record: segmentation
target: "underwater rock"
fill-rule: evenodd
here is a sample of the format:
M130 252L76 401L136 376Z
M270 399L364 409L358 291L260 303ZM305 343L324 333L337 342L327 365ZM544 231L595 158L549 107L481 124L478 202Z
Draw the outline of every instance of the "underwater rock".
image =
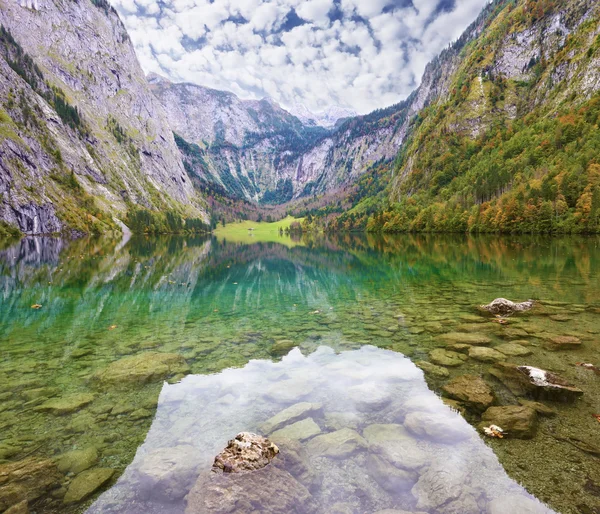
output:
M438 378L445 378L449 377L449 372L446 368L424 361L418 361L414 364L425 372L425 374Z
M494 395L492 390L486 382L480 377L473 375L463 375L453 379L441 388L450 397L461 402L468 408L477 412L482 412L488 408L494 401Z
M271 348L270 354L276 356L281 356L285 355L297 345L294 341L286 339L275 341L275 342Z
M541 369L528 366L518 366L506 363L496 363L488 372L497 378L514 394L518 396L530 395L538 400L545 400L570 402L574 401L583 394L583 391L569 383L561 377L553 373Z
M519 304L503 298L497 298L489 304L480 306L480 308L489 312L495 315L501 315L505 316L510 315L516 312L521 312L530 310L534 306L535 302L534 300L528 300Z
M321 429L312 418L306 418L302 420L284 427L272 433L270 436L275 442L286 439L304 441L312 437L321 433Z
M81 450L76 450L65 453L56 458L55 461L58 468L62 473L67 473L69 472L77 474L93 466L98 461L98 453L95 447L92 447Z
M149 352L126 357L112 363L105 369L96 373L91 380L102 384L121 385L127 385L142 384L150 382L163 380L177 374L184 374L190 371L184 357L178 354Z
M471 347L468 354L470 358L482 362L489 363L493 363L502 361L506 360L506 356L502 353L494 349L485 347Z
M310 465L308 454L303 444L298 441L288 440L282 440L279 445L280 452L277 459L272 462L273 465L288 472L311 492L317 490L322 484L323 476L315 472L314 467Z
M494 349L503 354L507 356L527 356L532 354L532 351L528 348L525 347L520 344L513 342L504 343L494 347Z
M300 402L289 407L283 410L259 426L259 428L263 433L268 434L285 426L300 420L308 416L316 414L322 410L322 404L318 403Z
M491 339L487 336L483 334L468 332L448 332L450 333L442 334L436 338L448 344L458 344L481 345L486 345L492 343Z
M190 490L198 476L197 469L201 460L201 455L197 449L189 445L182 445L177 447L161 448L149 453L144 457L136 471L136 480L139 485L140 490L152 498L164 501L175 501L184 497Z
M339 430L343 428L350 428L356 430L358 426L361 419L359 415L353 412L326 412L324 416L325 427L330 430Z
M523 406L531 408L537 412L539 416L548 417L553 417L557 415L557 411L550 407L542 403L538 402L530 401L531 400L518 399L519 404Z
M48 399L56 395L61 391L57 388L51 387L44 387L40 388L26 390L21 392L21 396L27 401L30 401L43 398L44 399Z
M87 470L76 476L69 486L63 500L64 503L71 503L80 502L99 489L110 480L114 473L114 469L104 468L96 468L94 469Z
M227 447L219 454L215 457L212 470L216 471L220 470L226 473L237 473L261 469L269 464L279 452L278 447L266 438L249 432L241 432L233 439L229 441Z
M317 436L309 441L307 448L308 453L317 457L327 457L337 459L342 459L348 457L357 451L368 447L368 442L354 430L348 428L344 428L337 431Z
M519 405L515 406L501 406L488 408L482 415L482 423L480 428L492 424L501 427L505 437L528 439L532 438L535 434L537 427L537 414L535 410L529 407Z
M447 398L442 398L443 403L455 411L459 413L465 417L467 413L467 410L461 402Z
M369 474L383 489L392 494L396 494L401 491L410 490L418 479L418 474L415 472L399 469L380 456L371 453L367 460L367 469Z
M404 426L412 433L419 437L423 437L439 443L452 444L465 440L471 437L471 433L467 428L461 416L457 414L441 416L439 414L427 412L412 412L407 415L404 421Z
M438 348L431 351L429 354L430 359L436 364L442 366L450 367L454 367L459 366L469 359L466 355Z
M24 501L34 501L53 489L58 488L63 477L52 460L39 460L32 457L19 461L0 465L0 512Z
M74 394L47 401L34 409L41 412L48 412L55 415L64 415L72 413L82 408L92 402L95 397L93 394L86 393Z
M438 512L438 508L451 502L459 498L465 487L466 477L464 471L451 463L433 463L419 478L419 479L412 489L412 494L417 501L417 508L426 510L432 512Z
M4 512L4 514L29 514L28 501L24 500L18 503L19 504L14 505Z
M578 349L581 345L581 341L579 338L572 336L549 336L545 343L546 348L553 351L563 350Z
M293 477L290 473L275 466L268 466L251 472L241 473L222 473L206 472L201 474L196 483L187 497L187 503L186 514L223 514L227 513L246 514L252 514L259 512L266 514L288 514L294 512L300 512L308 514L317 513L313 498L308 489Z
M294 378L280 381L272 386L265 392L265 396L271 400L282 403L288 403L297 402L311 393L317 385L310 381Z
M348 398L353 401L357 409L364 412L379 410L387 405L391 401L391 397L390 393L379 385L368 383L362 384L350 387L347 391Z
M429 460L428 456L424 451L420 449L415 439L402 425L392 424L374 424L366 427L363 432L363 436L369 444L369 451L373 454L378 454L397 468L412 471L418 470L426 465Z

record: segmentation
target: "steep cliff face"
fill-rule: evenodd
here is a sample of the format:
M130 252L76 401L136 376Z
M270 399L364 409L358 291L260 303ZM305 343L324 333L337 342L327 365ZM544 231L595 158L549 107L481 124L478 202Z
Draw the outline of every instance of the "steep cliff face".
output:
M280 177L278 171L283 160L297 156L329 132L325 128L306 125L273 102L266 100L255 101L241 100L232 93L215 90L192 84L174 84L157 75L153 74L148 77L152 90L166 110L173 131L186 142L195 146L190 148L177 138L189 170L202 182L216 184L232 195L254 201L261 201L269 191L275 191Z
M128 36L117 15L104 0L40 0L35 3L0 0L0 24L5 28L0 43L0 208L0 218L28 233L59 232L70 228L85 231L101 231L115 227L112 217L121 217L132 204L154 209L170 207L190 217L204 217L201 200L186 173L162 106L151 93Z

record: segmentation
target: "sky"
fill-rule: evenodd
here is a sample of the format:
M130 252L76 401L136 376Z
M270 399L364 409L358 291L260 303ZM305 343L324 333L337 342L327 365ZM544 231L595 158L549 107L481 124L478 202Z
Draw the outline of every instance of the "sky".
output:
M457 39L468 25L475 19L488 0L161 0L110 0L124 21L145 73L156 72L175 82L189 82L235 93L240 97L257 99L269 97L287 109L302 104L315 113L334 106L350 108L361 114L397 103L405 98L418 86L426 64L451 42Z

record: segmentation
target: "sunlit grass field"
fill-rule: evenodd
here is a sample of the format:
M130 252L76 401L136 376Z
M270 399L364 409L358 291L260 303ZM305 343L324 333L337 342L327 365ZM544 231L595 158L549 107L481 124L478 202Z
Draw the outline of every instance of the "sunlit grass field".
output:
M279 221L271 223L265 222L241 221L228 224L224 227L220 225L214 230L214 234L219 238L229 241L250 244L256 242L277 242L291 247L302 243L294 241L285 233L285 229L289 227L292 222L296 221L302 224L303 218L296 218L289 216ZM280 229L284 231L282 236Z

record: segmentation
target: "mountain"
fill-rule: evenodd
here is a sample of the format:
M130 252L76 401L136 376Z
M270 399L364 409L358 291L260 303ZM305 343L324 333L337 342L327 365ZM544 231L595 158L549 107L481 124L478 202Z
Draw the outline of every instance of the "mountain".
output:
M389 195L394 207L371 221L371 229L527 232L596 232L600 230L600 86L600 4L594 0L522 1L495 1L481 34L462 48L459 63L439 97L420 113L394 173Z
M0 171L0 217L4 226L9 225L29 234L61 232L71 230L78 232L100 232L116 229L129 210L137 206L155 210L175 209L183 217L206 219L203 203L186 172L163 108L151 93L128 36L117 14L105 0L51 0L23 2L24 7L14 0L0 0Z
M357 113L353 109L336 106L333 106L318 112L312 112L303 104L296 104L288 111L302 121L302 123L309 126L314 125L323 127L329 129L335 128L339 123L351 118L356 117Z
M299 198L333 191L355 180L377 161L394 159L405 137L406 113L412 105L404 103L363 116L348 119L332 131L312 123L308 125L269 100L251 101L241 100L232 93L214 90L193 84L174 84L156 75L149 76L152 90L166 111L182 154L187 171L201 188L210 185L221 193L265 204L280 204ZM414 100L416 110L421 99Z
M335 194L355 184L358 179L384 162L391 162L396 158L406 140L413 118L432 101L447 91L452 75L459 65L462 46L479 35L492 8L488 6L457 44L443 52L441 56L428 65L419 88L406 100L390 107L340 121L329 131L316 126L316 122L306 110L299 112L301 120L268 101L252 102L239 100L235 95L190 84L173 84L156 76L151 77L153 91L167 112L171 125L181 140L179 144L188 172L201 183L214 182L222 193L266 204L278 204L304 198Z
M405 103L404 138L395 162L374 168L356 181L346 199L347 212L327 223L330 230L416 231L593 232L600 230L600 133L598 129L600 106L600 36L598 28L600 5L594 0L494 0L461 37L427 66L421 85ZM305 211L324 219L331 211L327 206ZM384 184L384 192L376 184Z
M155 74L148 77L153 92L164 108L181 150L188 170L200 185L211 184L226 193L239 198L268 203L280 203L291 199L292 193L282 186L282 178L278 173L282 163L299 155L327 133L324 128L306 125L269 99L257 100L242 100L232 93L212 89L188 83L175 84Z

